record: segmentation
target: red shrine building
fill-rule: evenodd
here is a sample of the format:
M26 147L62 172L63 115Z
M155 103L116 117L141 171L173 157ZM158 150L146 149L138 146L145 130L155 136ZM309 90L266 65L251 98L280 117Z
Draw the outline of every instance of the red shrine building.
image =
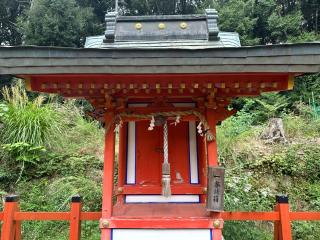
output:
M84 98L90 102L94 108L92 116L105 124L105 142L102 208L101 213L86 213L79 210L78 200L75 196L70 213L25 213L19 210L14 196L8 196L4 211L0 217L3 222L1 240L21 239L19 222L23 220L66 220L71 222L70 240L80 239L79 222L86 220L100 220L101 240L221 240L224 220L274 220L275 239L291 239L290 220L320 220L319 213L290 213L287 196L278 196L275 212L225 212L223 208L224 170L218 161L216 137L216 125L236 112L227 108L233 98L258 96L264 92L277 92L293 89L294 78L305 73L316 73L320 71L320 43L290 44L246 47L241 47L238 33L220 31L218 25L218 13L214 10L206 10L205 15L119 17L116 12L106 14L106 35L88 37L84 49L27 46L19 47L0 47L0 74L16 76L25 79L30 91L59 94L64 97ZM115 152L118 152L118 181L114 184ZM115 148L115 129L119 130L119 147Z

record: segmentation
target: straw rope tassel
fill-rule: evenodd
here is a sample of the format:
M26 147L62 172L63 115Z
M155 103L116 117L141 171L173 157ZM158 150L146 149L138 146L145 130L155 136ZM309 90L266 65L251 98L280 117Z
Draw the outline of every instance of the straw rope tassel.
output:
M164 131L164 161L162 167L162 195L165 197L167 197L171 196L171 188L170 184L171 180L170 175L170 166L168 156L168 128L167 121L166 121L163 127Z

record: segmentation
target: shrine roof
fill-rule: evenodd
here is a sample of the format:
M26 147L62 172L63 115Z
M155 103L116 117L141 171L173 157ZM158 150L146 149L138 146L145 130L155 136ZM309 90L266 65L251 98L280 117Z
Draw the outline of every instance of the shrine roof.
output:
M209 41L204 39L194 40L184 40L174 39L176 40L149 41L137 40L128 42L124 41L119 41L112 43L104 43L105 35L87 37L86 39L85 48L96 48L119 49L204 49L224 47L240 47L239 34L234 32L218 32L219 40L215 41Z
M106 30L104 35L98 36L87 37L85 47L88 48L122 48L145 48L150 48L154 49L158 48L195 49L200 49L222 47L241 47L238 33L230 32L220 32L218 25L218 12L214 9L206 9L204 15L167 15L145 16L119 16L117 12L111 12L107 13L105 18L106 24Z
M0 47L0 74L10 74L14 75L23 74L154 74L195 73L199 74L204 73L285 73L297 73L320 72L320 42L312 43L273 45L262 46L197 49L104 49L88 48L84 49L53 47L22 46L18 47Z

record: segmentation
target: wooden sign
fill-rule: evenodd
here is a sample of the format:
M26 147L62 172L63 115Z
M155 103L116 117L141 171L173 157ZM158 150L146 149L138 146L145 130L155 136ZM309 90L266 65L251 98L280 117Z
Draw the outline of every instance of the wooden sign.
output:
M208 182L207 199L206 204L207 202L207 210L215 212L222 212L224 209L224 175L225 171L224 168L220 167L209 167L208 170Z

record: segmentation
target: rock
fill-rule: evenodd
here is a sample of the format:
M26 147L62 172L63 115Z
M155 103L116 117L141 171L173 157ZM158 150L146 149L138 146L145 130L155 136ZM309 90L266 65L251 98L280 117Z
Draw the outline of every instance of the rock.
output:
M266 140L267 143L273 143L277 142L286 143L288 142L286 138L284 129L283 122L281 118L271 118L267 126L261 135L261 138Z

